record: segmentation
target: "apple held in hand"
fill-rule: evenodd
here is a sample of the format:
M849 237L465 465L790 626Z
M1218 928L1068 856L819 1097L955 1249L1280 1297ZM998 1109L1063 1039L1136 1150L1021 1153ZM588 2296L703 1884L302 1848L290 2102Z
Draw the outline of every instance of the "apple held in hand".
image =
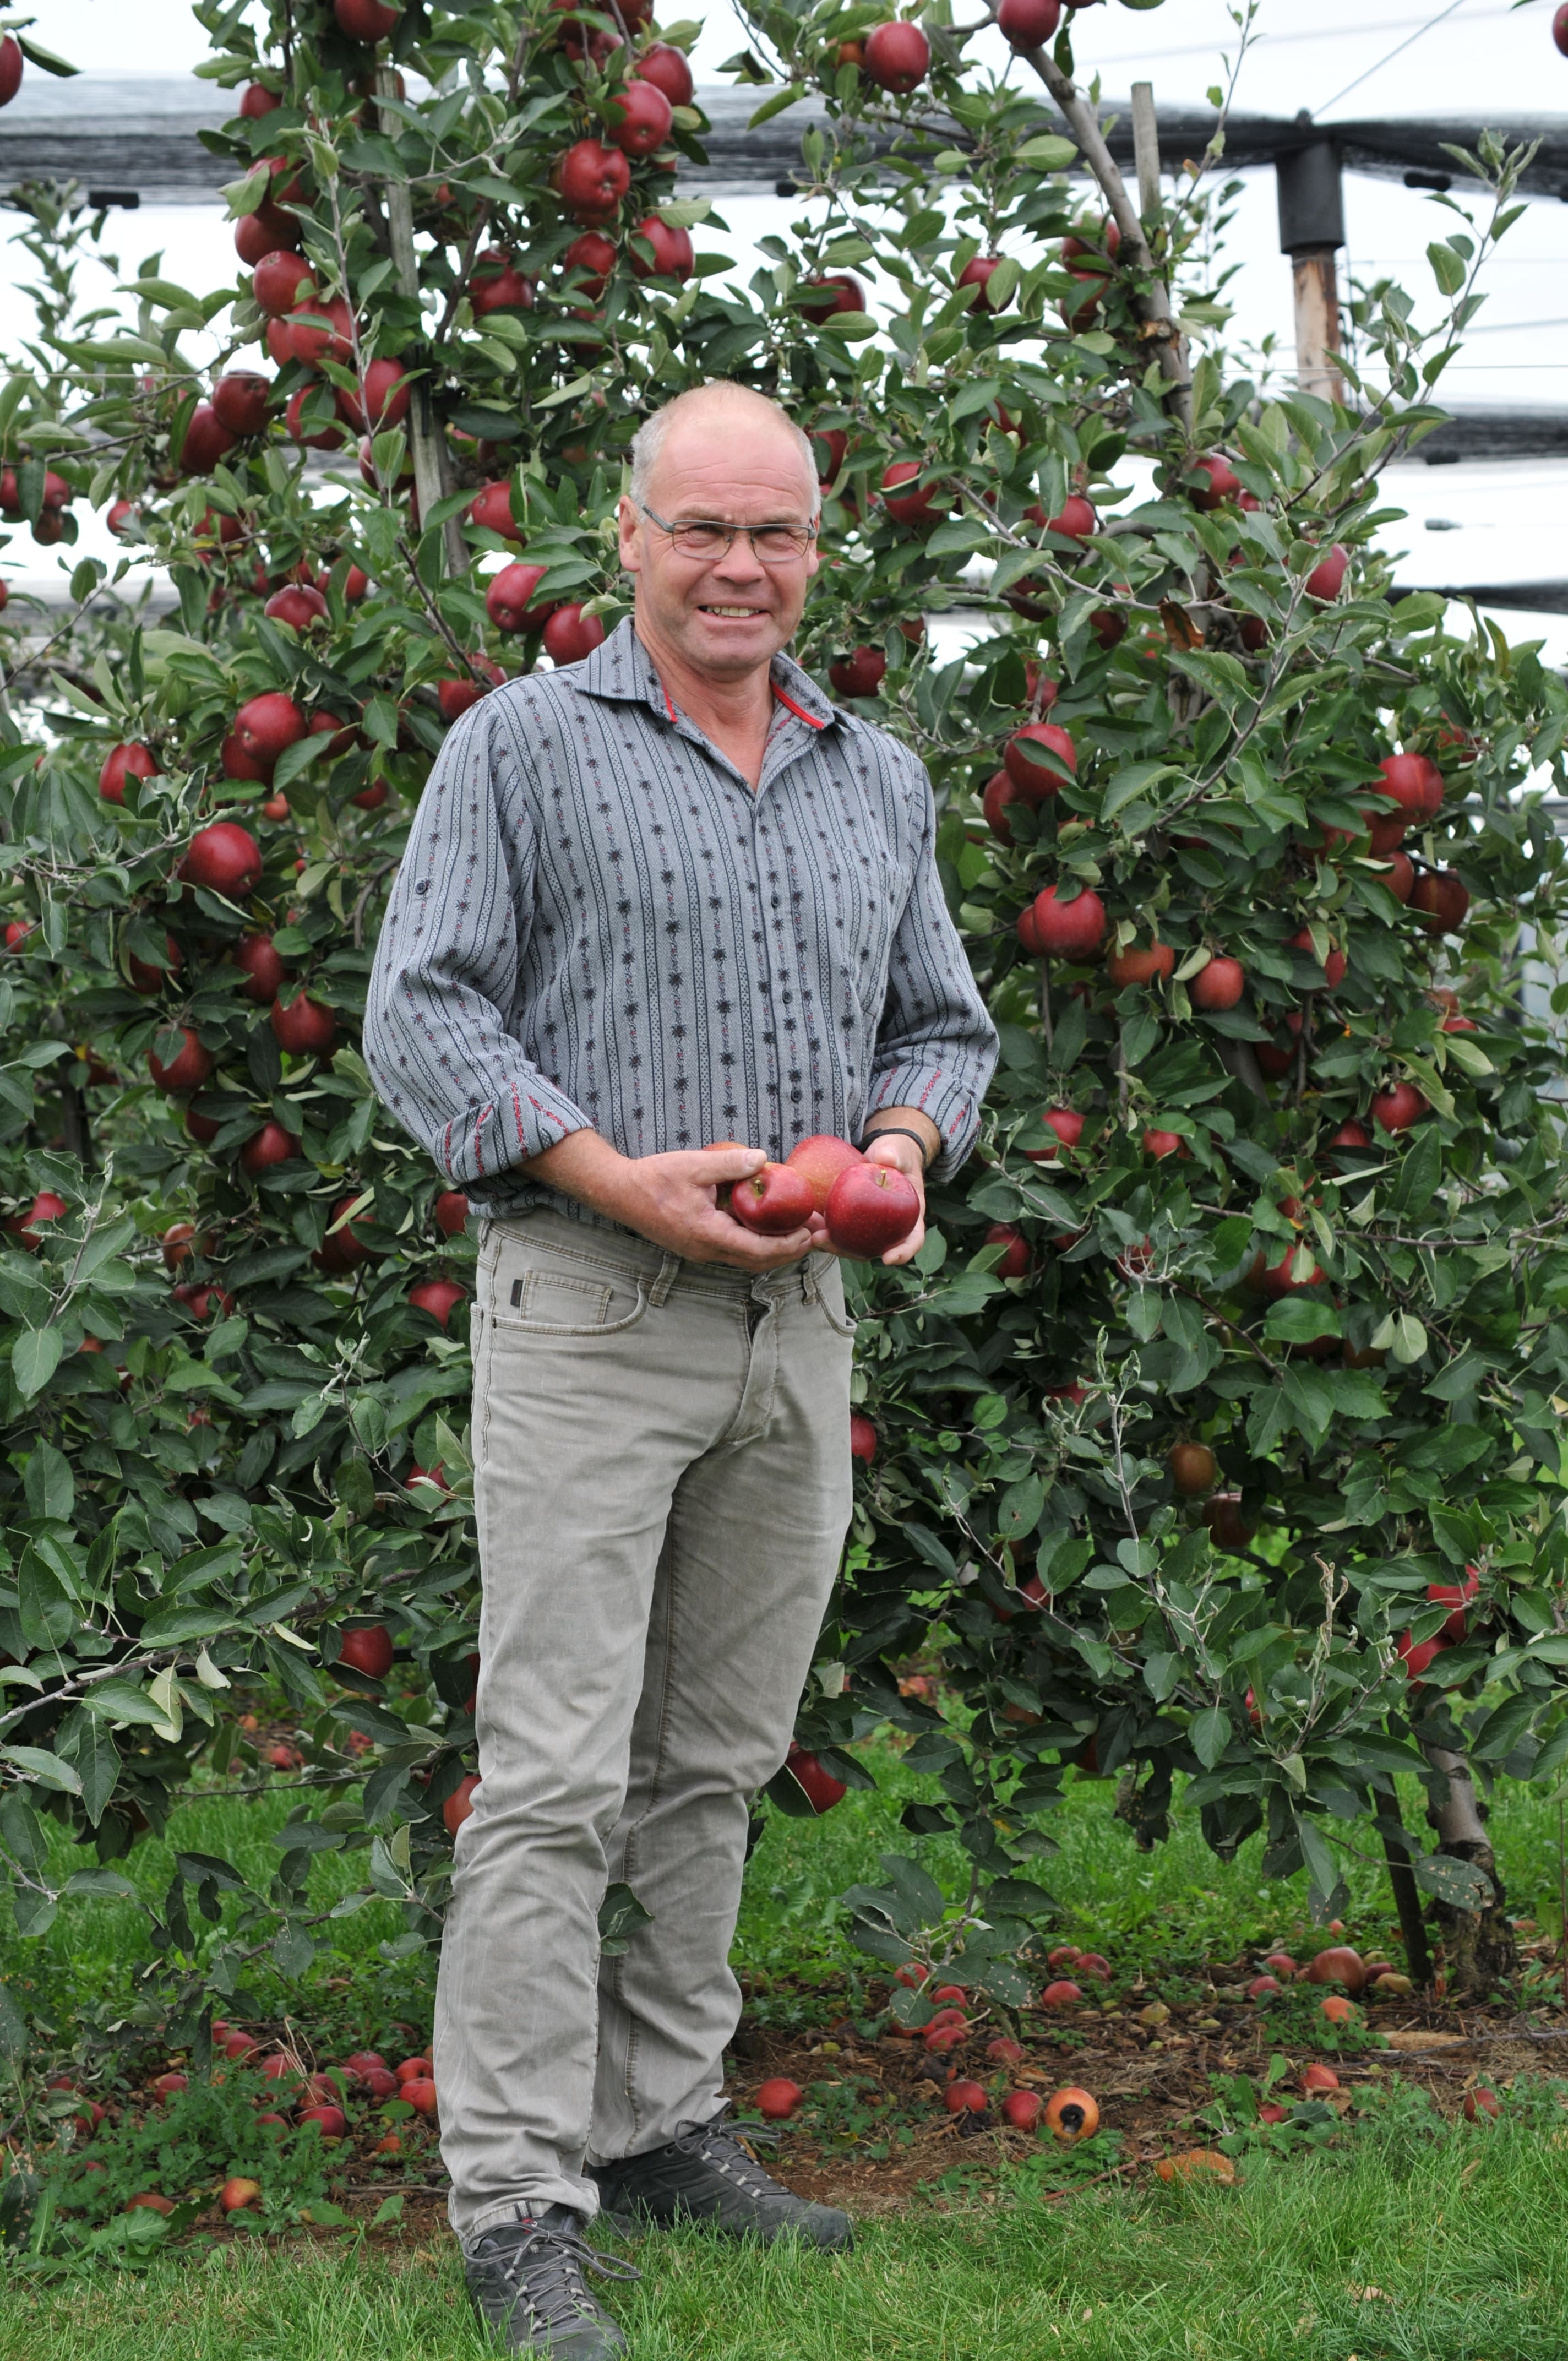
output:
M783 1236L805 1226L817 1205L814 1186L806 1174L793 1165L769 1160L753 1174L731 1183L729 1195L729 1211L743 1226L762 1235Z
M864 1162L860 1150L849 1142L833 1135L813 1135L798 1142L786 1159L790 1168L805 1174L813 1191L813 1211L825 1214L829 1193L839 1174Z
M910 1235L921 1218L920 1194L911 1180L894 1168L861 1160L859 1166L841 1172L829 1190L825 1211L829 1240L839 1251L868 1258L881 1257Z

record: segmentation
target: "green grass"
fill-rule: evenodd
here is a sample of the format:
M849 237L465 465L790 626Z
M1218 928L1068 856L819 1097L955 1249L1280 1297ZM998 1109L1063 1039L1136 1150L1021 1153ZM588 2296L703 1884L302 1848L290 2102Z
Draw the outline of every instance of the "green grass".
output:
M919 2197L905 2217L864 2224L855 2255L838 2260L725 2250L692 2235L631 2248L648 2276L616 2302L641 2361L1032 2361L1060 2353L1099 2361L1561 2361L1568 2352L1568 2127L1557 2096L1544 2093L1497 2125L1444 2127L1414 2098L1398 2096L1325 2150L1248 2159L1238 2189L1103 2185L1047 2205L1029 2184L959 2191L951 2210ZM451 2242L439 2231L426 2246L365 2244L354 2233L314 2243L198 2245L139 2268L37 2284L0 2269L0 2361L404 2361L478 2356ZM1080 1780L1048 1825L1062 1849L1038 1873L1059 1902L1062 1934L1105 1949L1122 1970L1176 1975L1306 1928L1303 1882L1262 1883L1255 1839L1229 1865L1212 1859L1191 1817L1179 1812L1171 1842L1145 1857L1111 1817L1111 1785ZM870 1749L880 1792L855 1795L817 1824L772 1818L750 1868L737 1951L762 2016L813 2021L845 2006L813 1987L869 1971L848 1943L837 1896L889 1850L918 1851L951 1893L962 1890L965 1863L956 1846L912 1840L897 1827L902 1803L917 1789L892 1749ZM132 1905L71 1902L40 1942L0 1935L0 1971L45 2037L68 2048L82 2019L105 2020L129 1998L146 1923ZM391 2016L427 2026L433 1963L379 1956L400 1921L377 1904L333 1927L334 1944L300 1988L258 1967L257 1994L327 2046L329 2033L378 2037ZM184 1806L163 1841L143 1843L125 1866L149 1900L167 1884L173 1845L224 1854L265 1883L291 1797L278 1792L247 1805L215 1798ZM1556 1928L1556 1812L1529 1789L1504 1786L1490 1824L1515 1908ZM1393 1931L1386 1882L1374 1865L1350 1862L1350 1927L1363 1941ZM320 1860L315 1894L324 1903L358 1882L362 1855Z
M1249 2165L1241 2186L1124 2194L1089 2191L1057 2207L1028 2202L867 2224L850 2257L729 2250L693 2235L651 2238L631 2249L646 2278L616 2301L638 2361L1026 2361L1064 2353L1082 2361L1560 2361L1568 2348L1568 2250L1560 2234L1568 2191L1568 2148L1522 2125L1425 2133L1398 2108L1340 2152ZM453 2248L389 2255L343 2242L267 2254L247 2242L83 2287L0 2290L0 2361L477 2361L483 2348L466 2319Z

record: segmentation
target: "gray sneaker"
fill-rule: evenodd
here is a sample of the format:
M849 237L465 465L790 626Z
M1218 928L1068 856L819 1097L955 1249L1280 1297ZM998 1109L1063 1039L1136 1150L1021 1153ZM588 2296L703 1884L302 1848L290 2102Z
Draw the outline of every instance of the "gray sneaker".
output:
M605 2215L619 2229L632 2231L648 2224L692 2221L735 2238L754 2237L765 2243L790 2235L825 2250L845 2251L854 2244L849 2216L839 2210L807 2202L785 2189L762 2169L752 2151L752 2142L778 2137L773 2127L743 2121L726 2124L717 2116L706 2124L682 2124L674 2140L648 2151L587 2170L598 2187Z
M584 2270L617 2279L637 2280L641 2275L630 2265L588 2247L582 2236L580 2216L565 2205L554 2204L481 2232L466 2248L465 2279L469 2299L480 2322L505 2352L550 2356L550 2361L610 2361L629 2351L623 2335L586 2289Z

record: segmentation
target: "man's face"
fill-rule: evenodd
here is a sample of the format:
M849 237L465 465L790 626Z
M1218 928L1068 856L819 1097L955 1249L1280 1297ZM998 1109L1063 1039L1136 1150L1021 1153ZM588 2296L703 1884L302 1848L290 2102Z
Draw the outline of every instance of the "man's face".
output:
M726 555L708 558L686 555L625 496L620 512L621 564L636 577L637 618L653 642L672 648L697 670L717 678L740 678L767 664L794 637L818 559L816 548L782 565L760 561L744 534L738 534ZM817 509L816 478L789 437L765 421L717 406L673 424L654 468L648 506L667 522L717 521L740 525L809 525Z

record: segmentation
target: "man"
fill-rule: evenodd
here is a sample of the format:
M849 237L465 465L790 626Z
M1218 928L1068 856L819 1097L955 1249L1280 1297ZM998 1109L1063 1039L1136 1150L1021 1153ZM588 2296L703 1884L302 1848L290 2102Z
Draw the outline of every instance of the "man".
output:
M850 1323L821 1219L775 1240L746 1232L718 1201L720 1190L816 1132L847 1136L916 1182L964 1159L995 1045L937 879L929 782L912 754L863 719L839 712L785 657L816 567L817 477L809 441L765 398L720 382L674 399L638 433L620 536L636 612L582 664L512 681L452 730L425 789L380 940L366 1023L366 1053L385 1102L486 1214L473 1323L476 1497L483 1581L475 1809L460 1833L439 1981L433 2051L452 2206L475 2305L510 2349L594 2361L627 2348L585 2287L582 2229L601 2206L620 2224L693 2218L726 2233L850 2245L848 2219L781 2189L722 2121L723 2050L740 2011L728 1956L739 1906L750 1797L782 1764L850 1514ZM652 1916L621 1956L600 1962L596 1916L608 1882L625 1880ZM907 1261L920 1228L884 1258Z

